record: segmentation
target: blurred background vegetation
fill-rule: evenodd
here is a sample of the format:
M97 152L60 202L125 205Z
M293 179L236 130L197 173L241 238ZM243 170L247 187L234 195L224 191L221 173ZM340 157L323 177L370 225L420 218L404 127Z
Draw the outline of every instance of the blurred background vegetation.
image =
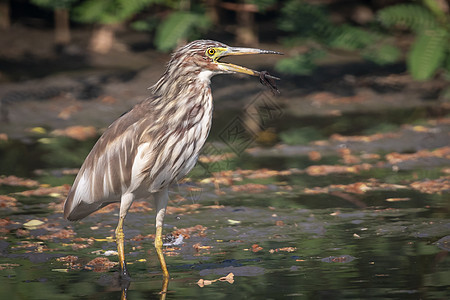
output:
M71 44L71 28L84 28L92 30L92 36L88 49L98 53L107 53L114 45L117 32L128 30L148 32L151 47L168 52L185 42L197 38L210 37L225 40L233 39L233 44L255 46L262 42L277 42L288 48L287 55L276 67L279 72L308 75L331 54L358 56L362 59L382 65L405 61L411 76L417 80L426 80L439 76L450 79L450 23L449 0L419 0L415 1L393 0L197 0L31 0L0 0L0 30L7 31L16 23L25 23L30 19L42 19L46 25L54 27L56 49L63 49Z

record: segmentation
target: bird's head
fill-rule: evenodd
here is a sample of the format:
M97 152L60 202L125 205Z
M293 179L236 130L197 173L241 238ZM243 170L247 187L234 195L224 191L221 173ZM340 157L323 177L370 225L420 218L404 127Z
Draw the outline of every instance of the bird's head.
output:
M184 89L186 89L193 83L209 85L211 76L216 74L231 73L241 73L255 76L259 76L260 72L241 66L226 62L221 61L222 58L230 56L252 54L281 54L280 52L250 48L245 48L231 47L219 42L208 40L196 40L176 50L173 54L165 72L158 82L150 88L155 95L172 94L182 94ZM268 74L267 78L279 79Z
M183 69L187 71L196 72L200 77L204 76L208 79L215 74L226 73L241 73L255 76L259 76L259 72L245 67L226 62L221 61L222 58L230 56L258 54L282 54L282 53L274 51L251 48L231 47L219 42L208 40L198 40L190 43L179 49L174 53L168 67L173 67L177 70Z

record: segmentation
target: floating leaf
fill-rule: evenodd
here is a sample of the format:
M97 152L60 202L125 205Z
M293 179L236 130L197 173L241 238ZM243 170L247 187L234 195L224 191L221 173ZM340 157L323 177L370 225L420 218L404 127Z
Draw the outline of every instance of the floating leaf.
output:
M44 222L40 220L34 219L23 224L24 227L29 230L33 230L38 228L40 226L44 224Z
M229 224L234 225L242 223L241 222L241 221L229 219L227 220Z
M321 259L322 262L333 263L348 263L354 260L355 258L355 257L348 255L343 255L339 256L332 256Z
M200 279L197 281L197 284L201 287L203 287L207 285L210 285L215 282L220 281L225 281L231 284L235 283L234 282L234 275L233 273L229 273L227 276L219 278L214 280L210 280Z

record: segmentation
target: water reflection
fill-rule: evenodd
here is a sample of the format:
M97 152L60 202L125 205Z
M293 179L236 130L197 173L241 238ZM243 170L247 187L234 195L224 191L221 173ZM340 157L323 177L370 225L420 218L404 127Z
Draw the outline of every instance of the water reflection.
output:
M168 277L163 277L162 286L161 290L159 293L160 296L159 297L160 300L165 300L166 298L167 293L168 289L169 279ZM131 281L129 280L125 280L121 282L121 290L122 288L121 295L121 300L127 300L127 293L129 288L131 284Z

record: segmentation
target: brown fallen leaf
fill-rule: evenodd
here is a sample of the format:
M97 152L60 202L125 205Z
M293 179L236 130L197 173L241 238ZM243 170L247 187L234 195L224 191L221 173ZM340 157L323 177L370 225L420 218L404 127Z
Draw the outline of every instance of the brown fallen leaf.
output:
M8 216L7 218L1 219L0 220L0 233L6 234L10 232L12 230L5 227L12 224L16 224L16 222L12 221Z
M299 173L300 171L295 169L287 170L274 170L263 168L264 169L250 170L244 170L240 169L234 170L229 170L218 172L214 172L212 177L206 178L200 181L201 184L206 184L213 183L223 185L233 185L233 183L243 181L244 178L252 179L256 179L267 178L277 176L288 176L294 173Z
M381 156L379 154L371 153L364 153L360 155L361 158L365 160L379 160Z
M179 206L168 206L166 212L168 214L180 214L188 212L197 211L202 205L198 203L194 203L192 204L187 204Z
M15 210L17 205L17 199L16 199L13 197L6 195L0 195L0 208L7 208Z
M204 246L200 244L202 243L197 243L192 246L198 253L201 250L208 250L214 247L210 246Z
M253 244L251 248L251 251L255 253L260 251L264 249L257 244Z
M66 184L65 185L53 187L48 187L42 186L36 189L32 190L23 191L18 193L17 194L25 196L41 196L52 195L60 197L66 197L70 189L70 185Z
M231 188L233 192L246 192L255 193L262 192L268 189L268 186L261 184L247 183L249 184L239 185L233 185Z
M37 239L44 240L49 240L53 241L55 239L70 239L74 237L76 233L73 230L69 229L61 229L59 230L54 232L50 234L42 235L36 237Z
M76 140L83 141L97 136L98 134L96 129L92 126L72 126L65 129L58 129L53 131L52 134L53 134L57 136L66 136Z
M339 134L335 134L331 135L330 140L342 142L365 142L365 143L374 141L386 138L395 138L400 136L400 133L377 133L372 135L366 136L344 136Z
M21 178L20 178L13 175L9 176L1 176L0 179L0 185L1 185L22 186L31 187L38 186L39 184L37 181L29 179Z
M17 267L21 265L17 264L7 263L4 263L0 264L0 270L8 269L12 269L13 267Z
M179 256L180 254L179 250L181 249L178 247L166 247L163 251L165 256Z
M305 188L304 191L305 194L310 194L335 193L340 191L348 193L359 194L363 194L368 191L381 190L393 190L404 189L408 186L393 184L385 183L381 183L374 179L370 179L369 181L365 182L357 182L350 184L346 185L342 185L336 184L323 187Z
M81 264L75 262L79 261L77 256L69 255L68 256L62 257L57 258L56 260L60 262L64 262L64 265L68 266L71 269L79 269L81 266Z
M153 207L152 209L151 205L150 201L146 200L136 200L138 201L134 201L130 209L129 208L129 212L148 212L153 210Z
M203 288L205 286L210 285L215 282L220 281L225 281L231 284L235 283L234 282L234 275L233 273L229 273L228 275L217 279L211 280L199 279L197 282L198 286Z
M276 226L285 226L284 222L281 220L277 220L275 223Z
M101 103L110 104L115 104L117 101L117 99L109 95L107 95L100 98Z
M419 191L423 193L432 194L441 194L444 192L448 193L450 190L450 176L446 176L436 179L432 180L418 181L411 183L410 186L414 189Z
M194 232L198 232L197 234L200 236L204 236L206 235L205 232L207 229L208 228L201 225L196 225L196 226L185 228L175 229L172 233L173 236L178 237L181 233L185 239L189 239L192 233L193 234Z
M422 158L432 157L445 158L450 159L450 146L446 146L448 147L444 147L438 148L432 151L428 150L421 150L417 152L413 153L399 153L395 152L387 154L385 157L388 162L392 164L396 164L402 162L402 161L413 160L424 159Z
M89 270L91 270L95 272L106 272L118 264L117 262L111 262L108 258L104 257L98 257L88 262L84 267L84 269Z
M200 155L198 159L199 162L206 163L210 163L219 162L224 160L228 160L235 157L236 155L233 153L220 153L222 154L214 155Z
M322 156L321 156L320 152L316 151L310 151L309 153L308 151L308 156L311 161L317 161L321 160Z
M58 118L65 120L68 120L71 116L72 114L81 110L81 105L77 104L75 105L71 105L61 110L58 115Z
M310 166L305 170L308 175L313 176L322 176L331 174L336 173L359 173L360 171L364 171L369 170L373 167L369 164L365 163L362 164L350 166L338 165L316 165Z
M298 248L294 247L281 247L283 248L270 249L269 252L270 253L272 254L276 252L293 252Z
M348 148L342 148L338 150L339 155L342 157L342 162L343 160L344 164L359 164L361 161L362 160L358 157L352 154L351 150Z

